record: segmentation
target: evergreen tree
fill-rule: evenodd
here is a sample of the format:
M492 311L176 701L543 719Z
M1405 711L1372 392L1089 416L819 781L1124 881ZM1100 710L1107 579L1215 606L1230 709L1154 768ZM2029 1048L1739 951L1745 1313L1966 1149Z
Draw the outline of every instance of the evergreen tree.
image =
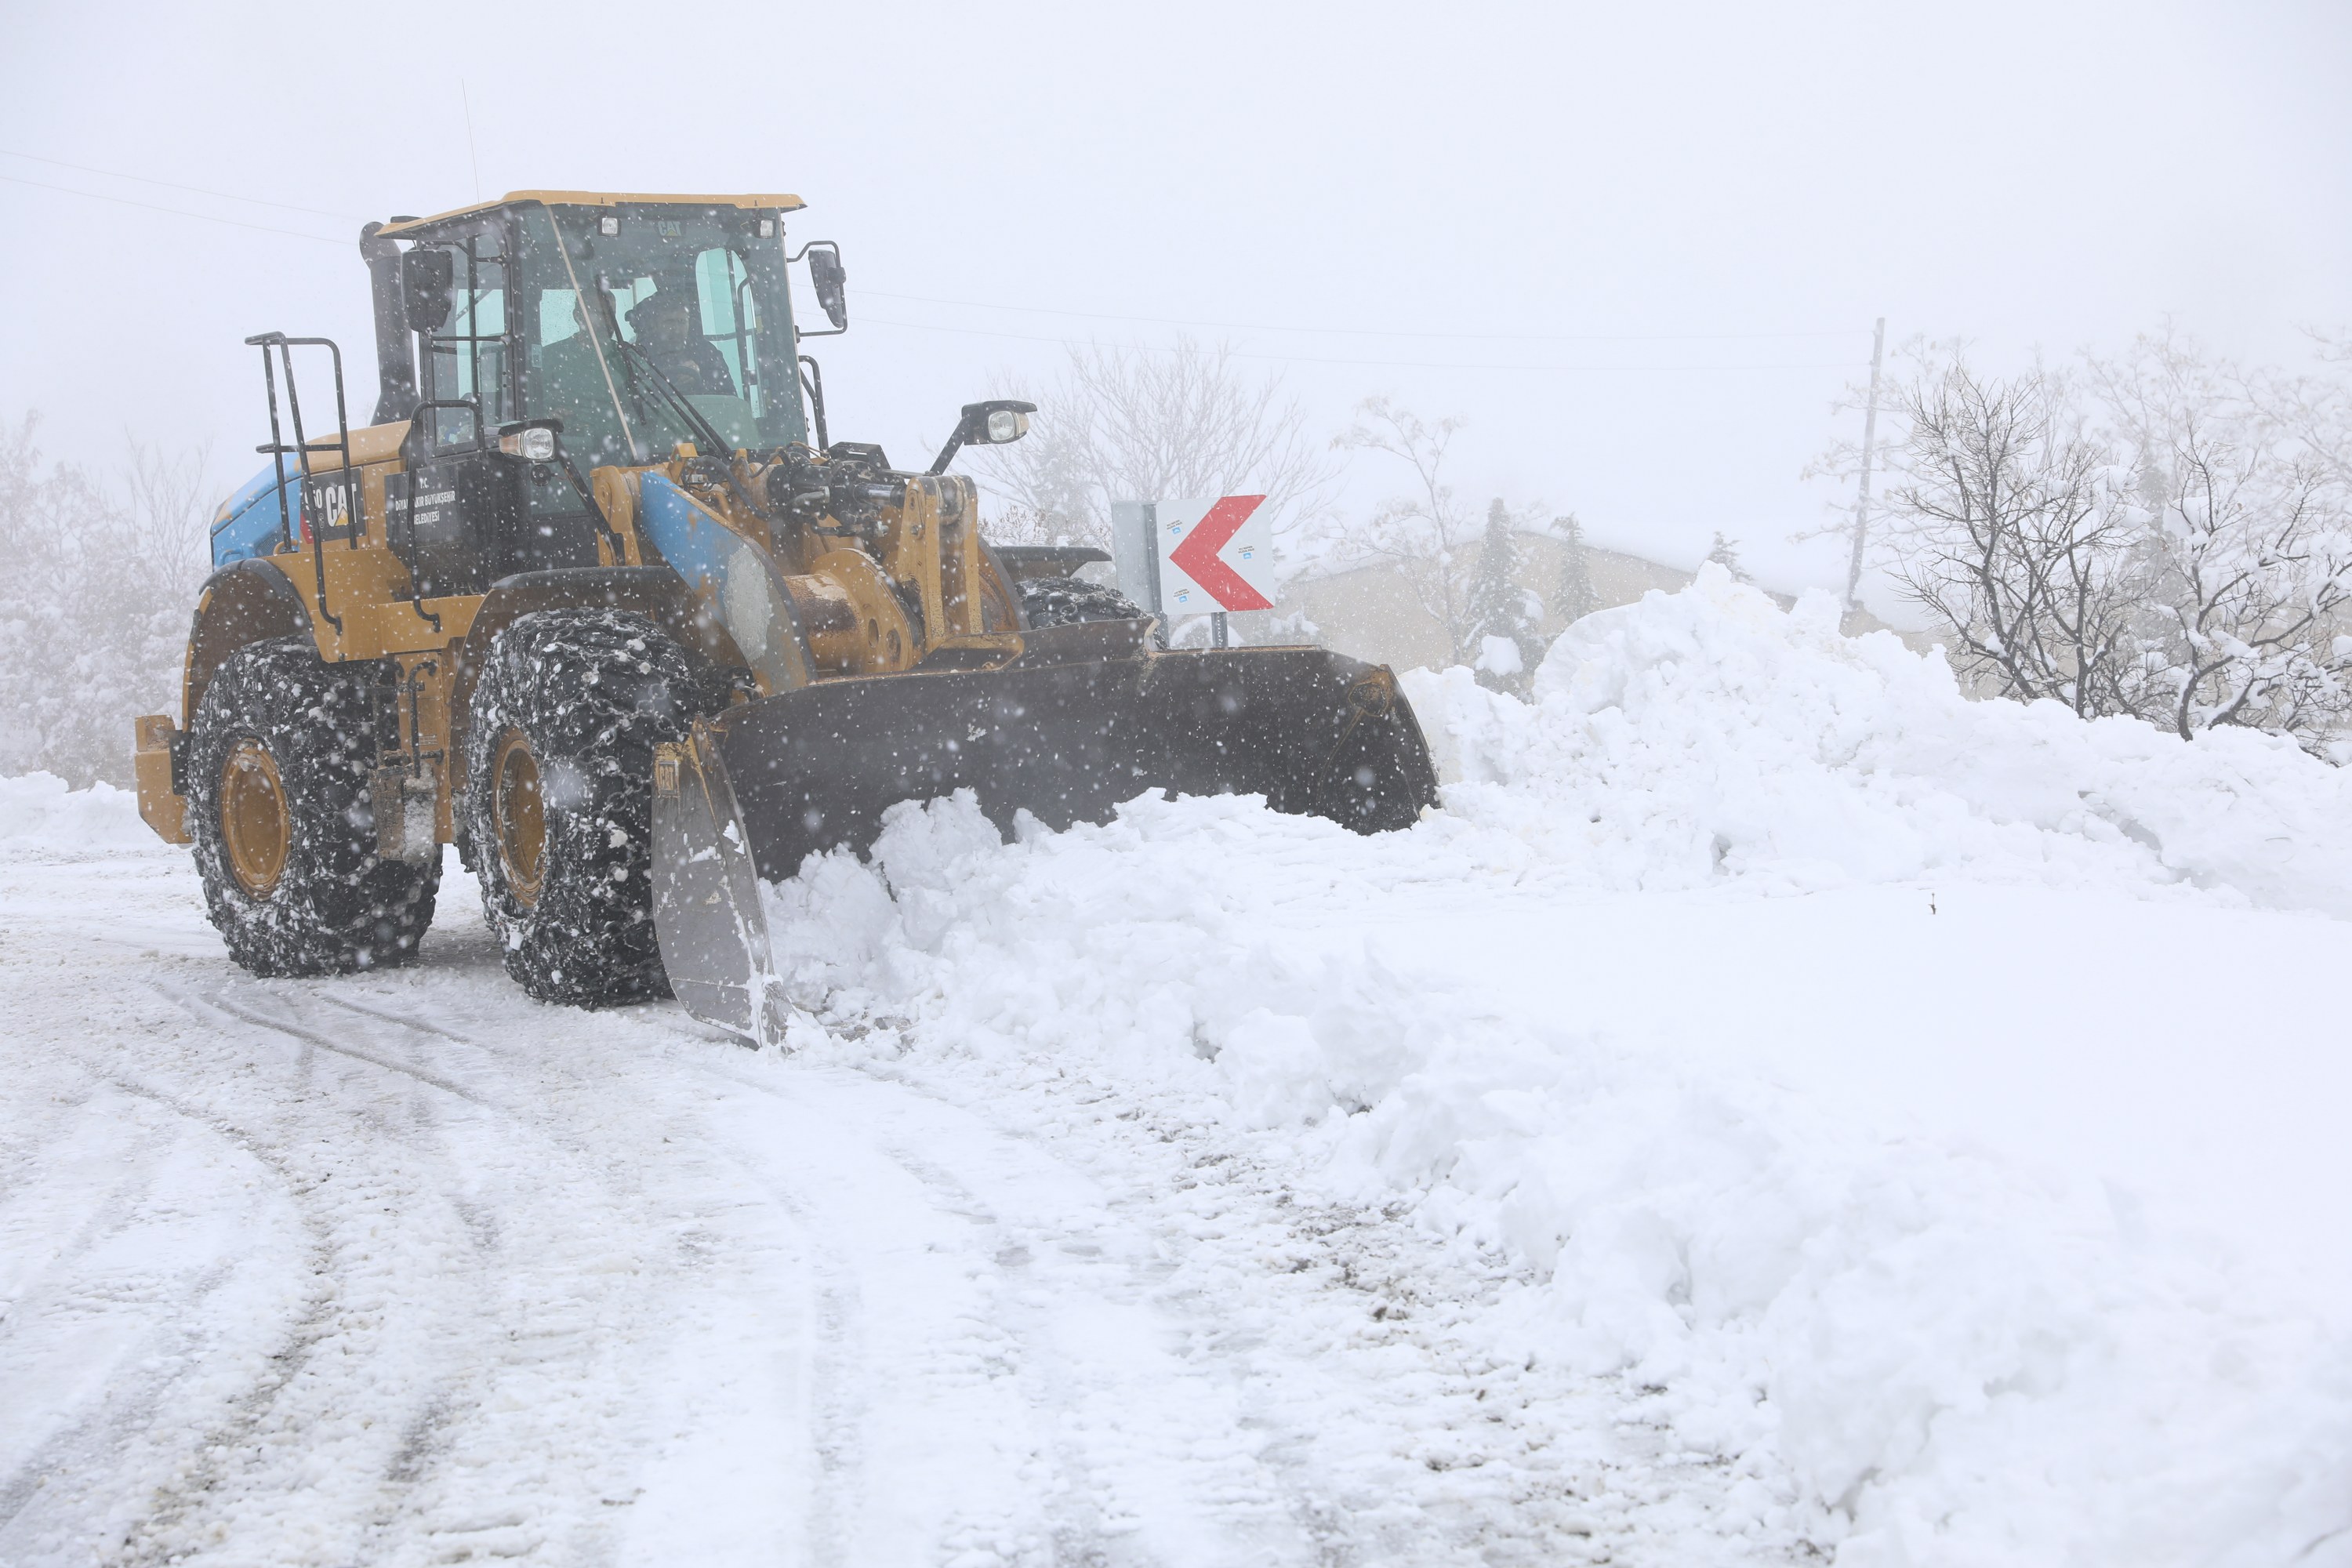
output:
M1572 513L1554 520L1553 530L1564 545L1555 599L1564 625L1571 625L1601 606L1591 577L1589 552L1580 520Z
M1714 535L1713 545L1705 560L1724 566L1736 582L1746 584L1753 582L1739 560L1737 543L1718 530Z
M1504 502L1498 499L1493 500L1468 597L1468 634L1461 652L1472 660L1481 684L1515 693L1525 691L1542 650L1540 629L1541 600L1518 583L1519 552ZM1509 647L1489 647L1489 639L1502 639Z

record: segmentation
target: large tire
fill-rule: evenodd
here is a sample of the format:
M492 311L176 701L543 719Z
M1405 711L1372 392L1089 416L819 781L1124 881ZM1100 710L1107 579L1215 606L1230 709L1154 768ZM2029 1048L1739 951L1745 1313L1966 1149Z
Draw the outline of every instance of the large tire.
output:
M420 865L380 857L369 784L379 748L366 666L323 664L307 635L252 643L228 658L205 690L182 752L187 819L210 916L236 963L261 976L315 974L404 963L413 958L433 915L440 872L438 855Z
M1031 579L1020 584L1023 615L1030 627L1038 628L1084 622L1144 619L1149 615L1117 589L1065 576ZM1164 624L1155 628L1155 643L1164 649L1167 646Z
M726 691L711 671L643 615L605 610L560 609L523 616L499 634L473 696L466 747L465 824L486 914L511 976L535 999L591 1007L669 994L652 923L650 831L652 753L656 743L683 738L694 716L723 705Z

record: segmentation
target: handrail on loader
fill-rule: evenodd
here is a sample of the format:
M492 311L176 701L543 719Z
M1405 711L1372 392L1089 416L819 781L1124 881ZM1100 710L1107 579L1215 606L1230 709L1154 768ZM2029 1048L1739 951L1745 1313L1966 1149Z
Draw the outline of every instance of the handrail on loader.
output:
M296 456L302 483L304 507L308 507L312 469L310 453L335 450L342 462L338 482L349 524L350 547L356 550L360 543L360 482L352 458L340 346L326 338L295 337L273 331L247 338L246 345L261 348L272 439L256 449L273 458L281 512L280 549L290 547L293 538L292 510L286 497L285 457ZM309 443L303 427L291 351L295 347L325 347L331 356L337 413L337 439L332 443ZM323 554L323 527L310 527L317 604L320 617L334 626L339 638L344 630L341 618L328 608ZM294 444L285 444L278 408L277 374L270 354L274 348L285 376L287 406L294 427Z

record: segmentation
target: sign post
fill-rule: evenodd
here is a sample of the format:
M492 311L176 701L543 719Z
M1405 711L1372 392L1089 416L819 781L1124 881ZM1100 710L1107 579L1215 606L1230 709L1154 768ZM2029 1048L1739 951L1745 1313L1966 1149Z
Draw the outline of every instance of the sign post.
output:
M1123 500L1111 502L1112 544L1118 589L1135 605L1155 616L1162 613L1159 588L1158 554L1155 538L1156 505L1150 501Z

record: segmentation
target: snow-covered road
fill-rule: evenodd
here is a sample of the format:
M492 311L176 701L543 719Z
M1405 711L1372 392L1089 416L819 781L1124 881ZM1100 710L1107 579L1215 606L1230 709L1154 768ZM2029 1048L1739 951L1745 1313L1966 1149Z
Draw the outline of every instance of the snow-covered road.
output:
M536 1006L507 981L455 862L418 963L331 982L256 981L222 957L184 853L154 843L121 794L0 779L0 1564L284 1563L1286 1564L1780 1563L2352 1568L2352 1157L2339 979L2352 964L2352 774L2244 732L2185 743L2139 725L1960 698L1947 671L1885 637L1847 642L1825 603L1788 613L1711 572L1689 593L1589 617L1559 640L1522 703L1451 672L1406 678L1450 780L1444 812L1373 839L1236 799L1131 802L1114 824L1001 839L967 801L900 810L868 861L827 856L770 892L779 964L801 1006L786 1050L749 1051L659 1004L591 1015Z
M1042 1074L1026 1081L861 1048L856 1066L750 1054L661 1005L593 1016L539 1008L509 984L457 876L422 963L411 970L326 983L255 981L221 957L182 853L112 837L86 850L16 848L0 867L0 992L8 1008L0 1132L0 1563L398 1563L503 1557L554 1563L1486 1563L1580 1561L1675 1537L1686 1562L1725 1485L1723 1463L1664 1448L1622 1383L1488 1359L1448 1327L1508 1286L1507 1270L1464 1268L1393 1216L1301 1200L1277 1169L1107 1085Z

